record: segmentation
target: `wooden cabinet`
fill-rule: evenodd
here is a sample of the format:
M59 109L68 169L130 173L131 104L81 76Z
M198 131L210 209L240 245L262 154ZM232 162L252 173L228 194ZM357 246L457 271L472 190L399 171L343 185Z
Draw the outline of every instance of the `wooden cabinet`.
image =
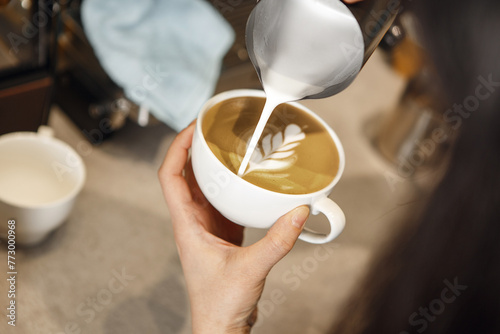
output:
M16 84L4 89L0 89L0 134L17 131L36 131L40 125L46 124L50 105L50 100L53 84L53 79L47 75L27 82Z

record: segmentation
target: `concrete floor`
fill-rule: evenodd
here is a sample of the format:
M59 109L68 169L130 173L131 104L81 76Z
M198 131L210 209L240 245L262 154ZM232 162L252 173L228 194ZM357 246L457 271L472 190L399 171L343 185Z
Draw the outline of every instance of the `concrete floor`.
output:
M183 277L174 242L168 210L164 202L156 173L176 133L162 124L143 128L131 123L119 131L112 139L94 147L89 146L80 132L59 109L53 108L49 122L58 137L80 151L87 168L87 182L68 221L39 246L19 250L17 259L18 269L18 321L15 329L7 326L5 318L0 321L0 333L60 334L65 333L119 334L138 333L190 333L189 307ZM353 85L344 92L332 98L303 102L328 122L337 133L344 145L347 163L344 175L331 196L343 209L347 218L347 227L338 239L328 245L318 246L299 241L294 249L270 274L260 305L261 315L253 333L324 334L362 276L375 252L383 245L394 229L406 222L401 218L421 194L410 180L404 179L394 185L386 180L396 172L372 147L368 130L377 118L395 106L405 83L385 64L381 53L376 52ZM0 272L0 306L4 314L7 298L6 269ZM250 245L264 235L265 230L247 229L245 243ZM317 227L324 223L323 218L314 216L308 223ZM225 89L241 87L235 82L226 83ZM6 247L1 247L0 258L6 259Z

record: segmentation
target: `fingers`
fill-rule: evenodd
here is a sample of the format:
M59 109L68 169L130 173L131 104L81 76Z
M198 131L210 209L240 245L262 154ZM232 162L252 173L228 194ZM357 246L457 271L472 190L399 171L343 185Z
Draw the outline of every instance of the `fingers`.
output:
M194 122L185 129L179 133L172 143L167 153L164 161L158 172L159 177L163 193L169 209L177 243L181 242L188 237L196 235L195 231L199 228L198 218L198 214L193 201L191 190L183 175L183 171L188 158L195 126Z
M170 207L174 202L179 201L183 202L191 199L191 193L187 184L183 176L183 170L188 158L195 126L195 121L178 134L172 143L167 153L163 163L159 170L158 174L164 195L168 205Z
M303 227L309 215L309 208L306 206L300 206L281 217L271 228L265 237L255 244L249 247L249 251L254 254L250 256L259 262L259 266L265 271L265 274L271 270L273 266L287 254L292 248L303 229Z
M206 208L209 204L198 184L194 175L193 167L192 166L191 159L189 159L189 160L185 166L184 171L184 177L191 191L192 197L195 202L201 206Z
M191 145L196 123L193 122L178 134L172 143L167 153L163 163L159 171L160 181L163 177L163 176L167 177L172 174L178 176L178 175L182 176L182 170L183 170L188 158L188 151Z

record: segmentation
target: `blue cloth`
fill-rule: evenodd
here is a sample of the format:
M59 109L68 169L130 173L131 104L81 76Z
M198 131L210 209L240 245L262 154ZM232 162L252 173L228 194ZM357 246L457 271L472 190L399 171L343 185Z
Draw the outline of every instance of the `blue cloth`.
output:
M234 33L231 27L217 11L206 0L84 0L82 6L82 20L86 34L101 64L111 78L124 89L126 96L137 104L150 110L153 115L177 131L188 125L196 116L202 105L212 94L219 76L222 60L234 39Z

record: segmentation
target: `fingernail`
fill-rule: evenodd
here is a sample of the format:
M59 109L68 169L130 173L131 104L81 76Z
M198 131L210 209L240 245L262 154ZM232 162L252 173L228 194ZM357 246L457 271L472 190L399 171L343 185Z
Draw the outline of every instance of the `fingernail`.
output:
M309 208L306 206L303 206L296 208L293 213L292 221L292 225L298 229L302 229L309 215Z

